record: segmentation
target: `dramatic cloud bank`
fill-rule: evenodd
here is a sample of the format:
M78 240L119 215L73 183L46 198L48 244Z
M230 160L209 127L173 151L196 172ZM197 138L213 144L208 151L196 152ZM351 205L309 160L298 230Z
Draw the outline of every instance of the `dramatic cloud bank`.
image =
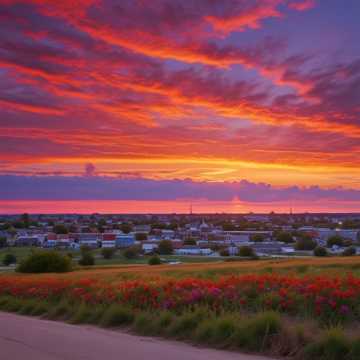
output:
M359 0L326 0L155 0L151 1L129 0L0 0L0 174L21 176L12 178L4 177L1 181L12 180L20 186L2 187L2 199L65 197L66 193L75 195L74 187L86 199L93 193L99 198L130 196L154 199L197 197L229 199L235 197L277 199L293 197L311 201L314 197L334 196L345 201L360 190L360 46L358 41L360 4ZM106 177L125 175L137 178L129 180L111 180ZM86 163L86 179L73 177L82 173ZM65 177L47 178L55 174ZM335 190L340 187L356 190ZM262 181L272 185L259 185ZM245 178L249 183L239 182Z
M322 200L345 201L360 201L360 190L338 188L330 189L323 189L317 186L300 188L296 186L281 188L277 188L265 183L254 183L244 180L236 182L197 182L190 180L155 180L140 178L124 179L111 177L89 176L66 177L62 176L8 176L0 176L0 200L146 200L157 200L162 201L187 200L231 201L235 200L250 203L294 202L299 201L317 201Z

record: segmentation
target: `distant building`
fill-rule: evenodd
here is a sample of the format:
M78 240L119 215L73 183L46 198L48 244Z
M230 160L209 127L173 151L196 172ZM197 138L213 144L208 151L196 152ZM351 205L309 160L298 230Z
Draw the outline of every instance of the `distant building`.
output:
M212 252L213 251L209 248L201 248L195 245L189 245L188 246L184 246L181 248L173 250L175 251L173 252L177 255L210 255Z
M135 244L135 238L134 233L130 233L128 234L116 234L116 247L120 248L124 248L129 247Z
M36 236L19 236L15 241L15 246L38 246L40 245L40 241L38 237Z

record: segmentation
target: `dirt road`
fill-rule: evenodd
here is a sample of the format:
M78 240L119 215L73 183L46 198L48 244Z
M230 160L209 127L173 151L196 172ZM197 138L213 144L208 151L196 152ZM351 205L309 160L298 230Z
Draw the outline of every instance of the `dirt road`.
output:
M79 326L27 317L0 312L0 358L12 360L141 360L145 359L152 360L185 360L269 360L269 358L195 347L177 342L137 336L115 331L106 330L89 326Z

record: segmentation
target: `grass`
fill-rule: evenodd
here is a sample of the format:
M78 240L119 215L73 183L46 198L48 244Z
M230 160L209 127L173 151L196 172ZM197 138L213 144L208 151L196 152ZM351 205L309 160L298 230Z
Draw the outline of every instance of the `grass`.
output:
M153 312L135 311L130 307L119 304L115 304L106 307L102 305L91 306L80 303L76 305L64 298L54 303L44 301L22 300L7 296L0 298L0 310L14 312L26 315L42 316L50 319L66 321L77 324L94 324L105 327L116 328L120 327L145 336L159 336L177 339L218 348L225 348L299 359L350 360L360 359L360 323L344 324L340 327L324 328L322 325L296 315L281 315L275 312L262 312L259 307L247 313L236 313L229 309L222 313L200 306L176 313L159 309ZM80 269L71 273L51 275L53 277L82 279L95 278L109 284L123 280L135 279L182 278L188 277L217 278L226 275L252 273L271 273L305 275L345 275L350 272L355 276L360 276L360 257L333 257L335 258L272 259L268 260L219 262L218 260L208 263L184 263L176 266L166 264L153 267L140 264L129 264L95 267L88 269ZM48 278L49 274L23 275L13 273L9 276ZM170 257L181 261L181 257Z
M44 302L36 302L30 299L22 300L8 296L0 298L0 310L8 311L37 316L41 315L46 318L64 320L77 324L95 324L105 327L124 327L131 331L144 336L158 335L213 347L267 354L274 356L283 356L299 360L352 360L359 359L360 349L360 337L356 339L348 336L343 328L338 327L324 330L319 328L314 331L310 328L300 319L289 319L275 312L265 312L253 314L226 313L219 315L205 307L197 307L192 311L176 314L161 310L154 312L134 312L128 307L118 304L111 305L110 307L86 305L82 303L77 306L71 304L64 299L55 305Z

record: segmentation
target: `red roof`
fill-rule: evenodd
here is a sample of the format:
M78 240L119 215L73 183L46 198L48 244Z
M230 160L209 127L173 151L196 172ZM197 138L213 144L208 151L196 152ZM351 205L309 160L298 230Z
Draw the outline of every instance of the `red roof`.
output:
M107 241L116 240L116 234L112 233L104 233L103 236L103 240Z

